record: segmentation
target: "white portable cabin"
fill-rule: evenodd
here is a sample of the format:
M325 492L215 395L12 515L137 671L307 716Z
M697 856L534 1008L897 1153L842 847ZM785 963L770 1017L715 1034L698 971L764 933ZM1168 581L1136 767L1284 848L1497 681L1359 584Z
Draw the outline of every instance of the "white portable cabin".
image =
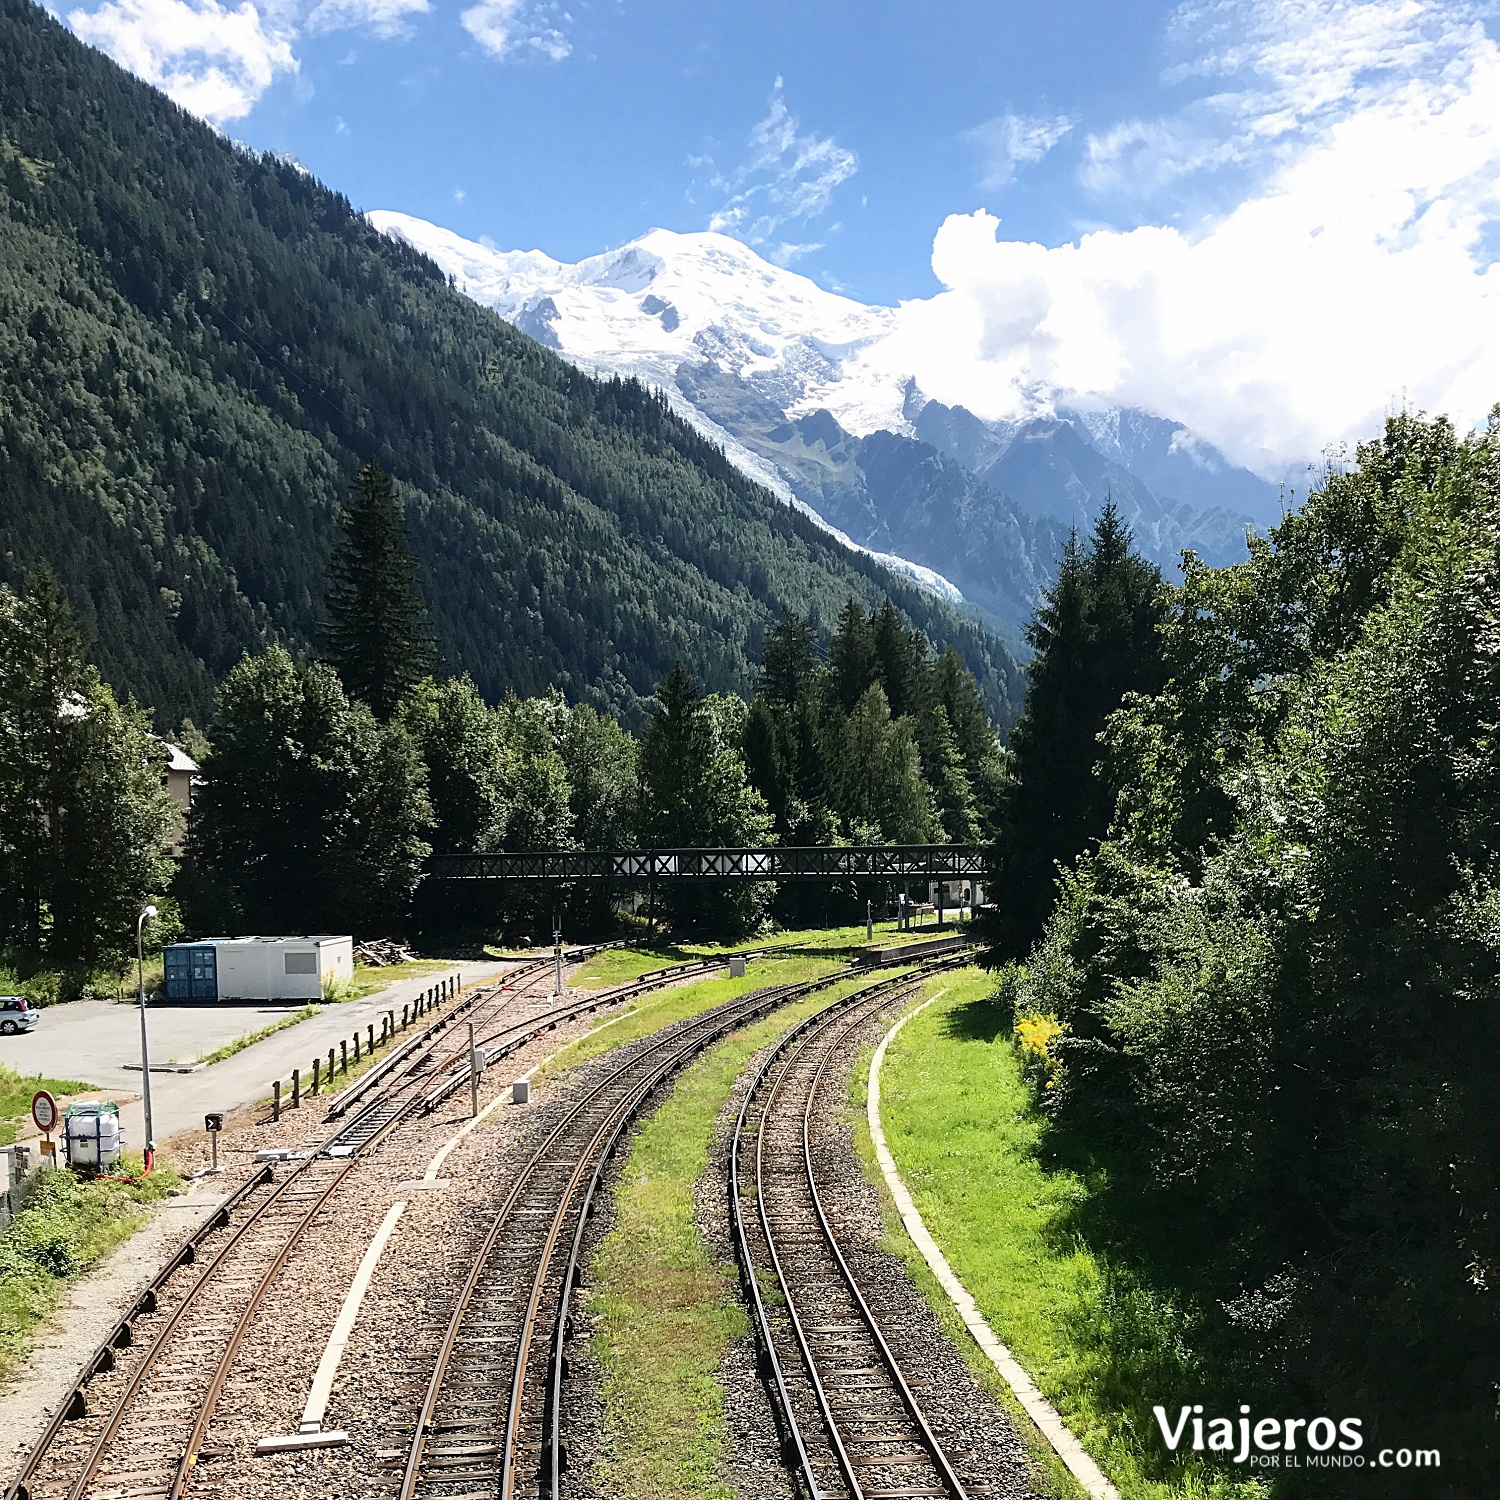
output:
M325 983L350 982L353 974L353 938L348 935L314 935L297 937L271 937L213 938L182 946L194 950L213 948L214 999L274 1000L278 999L317 1000L323 997Z

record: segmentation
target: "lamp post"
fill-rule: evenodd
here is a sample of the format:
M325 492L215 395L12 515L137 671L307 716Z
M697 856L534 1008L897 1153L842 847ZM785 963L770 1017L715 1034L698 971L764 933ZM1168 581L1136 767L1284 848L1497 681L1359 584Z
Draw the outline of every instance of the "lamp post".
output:
M141 1037L145 1150L148 1169L154 1152L154 1142L143 970L143 929L145 921L157 916L157 909L154 904L148 904L139 915L137 922L138 990Z

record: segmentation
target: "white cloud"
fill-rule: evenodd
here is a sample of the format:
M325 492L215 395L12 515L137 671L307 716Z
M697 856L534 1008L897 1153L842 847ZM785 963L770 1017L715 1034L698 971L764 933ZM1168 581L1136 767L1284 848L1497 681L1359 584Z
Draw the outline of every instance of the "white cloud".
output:
M715 175L711 185L728 196L710 218L709 230L730 234L754 246L769 246L771 257L783 264L820 246L777 241L778 230L792 221L805 222L828 210L835 190L859 170L856 154L839 145L834 138L803 132L785 102L782 78L776 78L766 115L752 129L749 139L750 153L745 163L728 176Z
M78 7L67 12L66 20L78 37L106 51L117 63L159 88L190 111L218 126L245 116L280 76L300 71L295 46L302 34L361 27L386 38L409 35L409 17L431 11L431 0L244 0L232 8L218 0L106 0L92 9ZM354 63L352 51L342 62Z
M520 49L530 49L554 61L561 61L572 53L571 42L553 22L555 17L565 21L571 19L564 13L559 18L556 6L549 3L536 4L529 0L480 0L461 14L463 27L494 57L502 59Z
M1135 404L1181 420L1240 460L1268 473L1375 430L1391 405L1402 401L1472 423L1500 398L1500 270L1493 247L1500 218L1500 50L1467 6L1430 0L1255 0L1179 11L1175 33L1199 38L1201 54L1178 66L1172 81L1205 79L1212 91L1175 117L1127 124L1090 139L1084 180L1118 174L1150 188L1216 167L1247 174L1238 205L1188 229L1159 224L1093 232L1058 248L999 239L999 221L984 212L949 217L935 237L932 266L947 290L929 301L905 305L895 346L881 356L913 371L926 392L995 418L1059 396Z
M102 49L128 70L163 90L178 103L216 125L243 117L279 74L297 71L290 33L268 23L251 0L230 10L212 0L110 0L94 11L74 10L68 14L69 25L80 38Z
M388 39L410 35L410 19L411 15L431 12L430 0L320 0L308 17L307 29L315 33L366 26L378 36Z
M1009 113L992 119L964 133L966 139L978 147L983 158L981 187L988 191L999 190L1014 181L1020 167L1038 162L1071 131L1077 122L1069 116L1031 116Z

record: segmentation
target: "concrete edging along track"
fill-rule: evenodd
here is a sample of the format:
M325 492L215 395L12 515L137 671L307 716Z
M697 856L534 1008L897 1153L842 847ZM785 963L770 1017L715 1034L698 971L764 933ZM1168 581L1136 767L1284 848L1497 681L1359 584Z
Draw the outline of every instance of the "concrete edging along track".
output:
M1059 1456L1093 1500L1120 1500L1119 1494L1003 1342L999 1340L932 1237L903 1182L883 1132L879 1110L879 1079L887 1048L905 1025L947 992L940 991L902 1016L883 1036L871 1060L867 1094L867 1115L877 1160L909 1236L948 1295L973 1338Z
M346 1345L351 1335L370 1282L409 1199L404 1196L392 1204L358 1268L330 1336L305 1407L299 1433L284 1437L269 1435L263 1438L257 1453L284 1452L331 1445L334 1440L348 1441L346 1433L322 1434L322 1421ZM437 1174L445 1160L477 1128L509 1100L503 1092L453 1134L431 1160L422 1178L402 1185L410 1192L447 1185ZM519 1076L529 1081L539 1069L567 1047L610 1026L623 1017L617 1016L564 1043Z

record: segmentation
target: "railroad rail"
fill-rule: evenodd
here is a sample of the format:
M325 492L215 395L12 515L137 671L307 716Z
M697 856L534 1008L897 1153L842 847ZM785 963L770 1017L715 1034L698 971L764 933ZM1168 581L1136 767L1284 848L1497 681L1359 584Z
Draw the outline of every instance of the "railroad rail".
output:
M323 1122L334 1129L288 1162L289 1171L278 1180L269 1164L261 1168L180 1244L90 1360L6 1491L7 1500L81 1500L100 1493L179 1499L202 1458L214 1456L208 1442L210 1424L244 1337L272 1285L302 1237L362 1157L422 1106L433 1073L444 1074L468 1043L443 1034L459 1014L486 1026L519 998L520 992L551 976L551 955L503 975L503 983L483 987L443 1014L374 1070L380 1087L368 1095L356 1082ZM503 1027L497 1035L528 1040L559 1018L620 1003L638 990L629 984ZM651 977L658 983L672 982L667 971ZM599 949L573 950L573 961ZM677 966L695 974L703 963Z
M736 1252L790 1466L810 1500L895 1500L899 1497L948 1497L959 1500L988 1491L990 1485L961 1481L958 1452L945 1444L886 1337L826 1210L819 1184L819 1111L842 1104L842 1089L824 1089L847 1043L878 1011L907 996L935 970L965 961L961 957L938 959L924 969L860 991L806 1019L781 1039L760 1065L738 1113L730 1154L731 1219Z
M557 1496L569 1461L561 1431L571 1295L581 1276L586 1230L609 1162L630 1125L661 1086L723 1036L772 1010L857 975L846 968L820 979L756 991L665 1029L623 1058L567 1109L519 1171L472 1257L469 1273L455 1298L400 1467L398 1500L450 1500L479 1495L514 1500L521 1492ZM883 979L860 991L887 990L897 981Z

